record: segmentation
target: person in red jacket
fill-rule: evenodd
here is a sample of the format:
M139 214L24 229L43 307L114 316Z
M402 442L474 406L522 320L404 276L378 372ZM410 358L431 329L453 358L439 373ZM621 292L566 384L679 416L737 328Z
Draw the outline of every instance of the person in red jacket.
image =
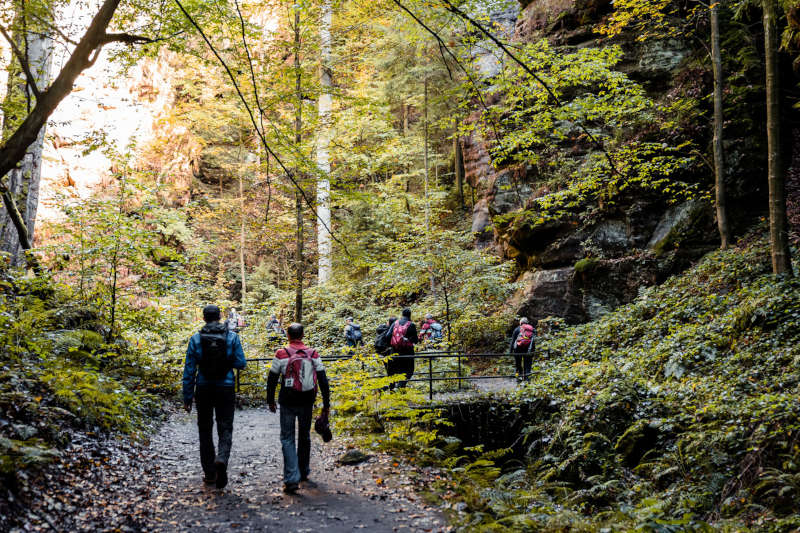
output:
M284 464L284 492L293 493L298 490L300 482L309 482L310 466L310 433L314 405L318 388L321 392L323 400L323 416L327 418L330 406L330 392L329 383L320 357L317 351L304 345L302 341L304 333L302 323L293 323L287 328L288 346L277 350L268 376L267 391L267 401L271 412L276 413L275 393L279 380L281 385L278 401L280 405L280 435ZM298 439L295 447L295 420L298 426Z
M527 380L530 374L532 365L532 353L534 349L535 337L535 330L526 317L522 317L519 321L519 325L512 334L512 339L510 347L510 352L514 354L516 370L518 379Z

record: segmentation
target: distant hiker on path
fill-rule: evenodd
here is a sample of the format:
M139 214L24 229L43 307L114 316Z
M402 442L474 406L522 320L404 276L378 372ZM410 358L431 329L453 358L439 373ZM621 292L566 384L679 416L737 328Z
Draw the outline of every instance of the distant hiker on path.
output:
M426 314L425 319L421 326L421 332L420 336L426 343L435 346L441 342L443 338L443 326L430 314Z
M298 323L292 323L287 330L289 345L276 351L268 377L267 390L267 399L270 411L276 413L275 393L279 380L281 385L278 401L280 405L280 438L284 463L284 492L292 494L298 490L300 482L309 482L310 466L310 433L314 403L317 395L317 389L321 390L323 401L323 417L328 418L330 405L330 394L329 383L320 357L316 350L304 345L302 341L304 334L303 326ZM297 442L295 438L295 421L297 421L298 431Z
M196 405L201 462L204 473L204 481L208 484L215 483L218 488L224 488L228 482L227 467L231 449L235 404L234 369L245 369L246 361L239 336L220 321L221 316L220 307L208 304L202 311L206 325L190 339L187 350L183 378L183 397L185 410L190 413L193 399ZM215 453L212 432L215 414L218 434L218 448Z
M534 328L526 317L521 317L518 325L512 333L512 339L509 351L514 354L516 371L518 379L527 380L530 374L532 365L532 352L534 348L535 338L535 332Z
M271 315L270 319L266 325L266 330L269 336L276 335L284 335L285 333L282 327L280 322L275 315Z
M244 320L242 316L237 312L236 308L232 308L229 312L227 317L226 324L229 330L238 333L244 325Z
M400 387L405 387L414 374L415 364L413 357L407 357L415 354L414 345L419 344L419 339L416 325L411 319L411 310L407 308L402 311L402 317L392 325L389 336L391 349L391 353L396 354L387 363L387 373L389 376L401 374L405 375L406 379L395 384Z
M347 347L355 347L363 344L363 337L360 326L354 322L353 316L346 319L346 325L344 330L345 342Z

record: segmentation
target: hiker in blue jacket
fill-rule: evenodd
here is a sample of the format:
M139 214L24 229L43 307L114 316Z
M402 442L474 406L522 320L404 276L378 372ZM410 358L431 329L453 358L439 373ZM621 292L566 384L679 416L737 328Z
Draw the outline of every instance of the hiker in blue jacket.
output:
M226 324L220 322L220 307L208 304L202 311L206 325L190 339L187 350L183 378L183 399L185 411L191 412L193 399L197 407L197 417L201 462L204 473L204 481L208 484L215 483L218 488L224 488L228 482L227 467L231 448L235 403L235 382L234 369L243 369L247 363L238 334L228 330ZM215 453L212 431L215 413L218 433L218 448Z

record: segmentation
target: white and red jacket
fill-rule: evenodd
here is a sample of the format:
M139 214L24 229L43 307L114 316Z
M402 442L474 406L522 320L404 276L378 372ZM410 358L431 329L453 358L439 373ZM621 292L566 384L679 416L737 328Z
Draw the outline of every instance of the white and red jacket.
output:
M298 340L291 340L288 346L294 350L303 350L311 354L311 359L317 375L317 382L323 398L323 406L327 408L330 403L330 393L329 384L321 358L316 350L308 347ZM268 377L267 390L267 404L275 404L275 392L278 383L285 376L289 355L285 349L281 348L275 353ZM316 390L301 392L288 387L281 386L278 398L278 404L292 406L308 406L313 405L316 398Z

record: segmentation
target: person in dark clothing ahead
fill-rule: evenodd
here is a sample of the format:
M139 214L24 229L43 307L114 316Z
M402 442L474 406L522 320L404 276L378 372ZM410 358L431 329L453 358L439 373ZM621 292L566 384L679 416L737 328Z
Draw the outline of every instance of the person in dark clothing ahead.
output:
M280 379L281 385L278 401L280 405L280 435L284 464L284 492L293 493L299 489L299 482L309 482L310 466L310 433L314 403L319 387L323 400L323 417L328 418L330 405L330 394L329 383L320 357L317 351L304 345L302 341L304 332L302 324L294 323L286 329L289 342L287 347L279 349L276 353L268 376L267 399L270 411L276 413L275 392ZM298 432L297 446L295 448L295 420L297 420Z
M526 317L521 317L518 325L512 333L512 339L509 351L514 354L517 377L526 381L531 371L532 363L532 353L534 346L535 330Z
M197 407L197 418L202 468L205 474L204 481L209 484L215 483L218 488L224 488L228 481L227 466L231 449L235 405L234 370L245 368L246 362L239 336L220 321L220 308L215 305L208 305L202 310L206 325L190 339L187 350L183 378L183 395L184 407L187 412L191 411L193 400ZM215 454L212 432L215 412L218 437L218 448Z
M407 379L396 383L400 387L405 387L414 374L415 364L413 357L409 357L415 354L414 346L419 343L418 332L416 325L411 319L411 309L403 309L401 318L392 324L391 329L389 334L391 351L395 355L386 363L387 371L387 375L392 376L393 375L404 374Z

